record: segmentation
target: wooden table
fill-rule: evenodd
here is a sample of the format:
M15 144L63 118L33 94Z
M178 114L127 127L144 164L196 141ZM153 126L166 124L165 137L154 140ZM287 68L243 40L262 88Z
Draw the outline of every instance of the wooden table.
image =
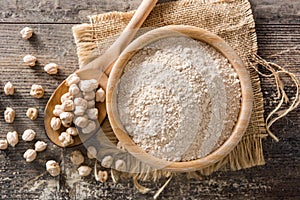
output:
M45 171L45 162L49 159L55 159L61 161L63 166L67 166L70 161L68 155L73 149L61 149L51 144L47 138L43 126L43 110L48 99L59 83L77 68L77 57L71 29L73 25L88 21L86 16L91 14L102 13L115 10L124 11L135 9L141 0L120 0L116 1L104 0L89 0L85 1L75 0L43 0L39 1L29 0L12 1L8 0L0 0L0 7L1 12L0 25L0 85L2 89L6 81L12 81L16 88L16 94L11 97L6 97L1 89L0 96L0 138L4 138L8 131L16 130L21 134L26 128L31 128L37 131L37 139L47 141L49 145L47 151L38 154L37 160L30 164L26 163L22 157L25 150L33 147L34 143L21 141L14 150L11 146L8 151L0 151L0 199L7 199L147 199L152 197L153 193L142 195L134 188L132 182L125 182L114 184L111 180L104 184L98 183L90 177L77 182L67 178L74 169L63 168L64 174L56 178L50 177ZM269 138L264 141L264 148L266 165L233 172L218 172L199 181L189 180L182 176L175 177L162 194L160 199L300 199L300 109L298 108L274 125L272 130L280 138L280 142L276 143ZM288 0L282 1L274 0L251 0L256 21L259 49L259 55L268 60L276 62L300 77L300 0ZM274 106L270 95L275 91L268 81L263 78L262 85L265 98L265 106L267 114ZM34 99L28 94L33 83L44 85L46 95L41 99ZM17 113L15 123L11 125L4 123L3 112L8 105L14 107ZM42 66L50 62L56 62L62 67L59 74L51 77L44 72ZM27 54L32 54L38 57L38 65L32 69L22 64L22 57ZM34 28L35 34L30 41L26 41L21 38L19 32L25 25ZM40 114L36 121L31 121L26 118L25 114L28 107L38 107ZM146 183L146 186L157 189L164 183L162 181L155 184ZM94 165L86 160L86 164ZM84 148L80 149L85 152Z

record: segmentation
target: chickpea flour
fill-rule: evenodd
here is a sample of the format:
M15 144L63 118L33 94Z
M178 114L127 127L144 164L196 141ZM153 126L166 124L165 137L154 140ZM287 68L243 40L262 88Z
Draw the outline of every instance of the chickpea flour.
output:
M241 95L239 80L235 71L226 58L219 53L212 47L202 42L184 37L177 37L159 40L141 50L130 60L125 69L118 88L118 99L117 104L121 122L132 139L140 148L154 156L169 161L188 161L203 157L219 147L231 133L239 114Z

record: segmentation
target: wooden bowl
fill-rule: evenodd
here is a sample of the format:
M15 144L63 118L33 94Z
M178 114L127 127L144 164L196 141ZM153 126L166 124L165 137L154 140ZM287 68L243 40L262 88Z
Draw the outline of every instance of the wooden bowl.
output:
M216 35L206 30L192 26L180 25L172 25L153 30L141 36L131 43L124 51L116 62L111 73L108 81L107 94L107 99L106 103L108 115L111 125L116 136L131 155L157 169L161 169L171 171L177 171L182 172L195 171L209 166L219 161L231 152L239 142L247 128L250 118L252 109L253 95L251 83L249 74L241 59L233 49L222 39ZM138 51L151 43L163 38L183 36L184 35L208 44L214 48L224 56L231 64L238 75L240 82L242 98L240 112L235 126L231 134L225 142L221 146L211 153L204 157L195 160L182 162L176 162L166 161L148 154L132 141L131 137L128 135L119 118L118 111L116 107L117 97L117 87L125 67L128 62Z

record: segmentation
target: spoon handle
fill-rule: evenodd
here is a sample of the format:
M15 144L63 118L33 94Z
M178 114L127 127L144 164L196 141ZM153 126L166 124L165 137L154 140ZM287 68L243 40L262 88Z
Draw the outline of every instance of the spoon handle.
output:
M92 76L95 76L95 72L100 74L99 76L103 77L103 72L106 71L107 75L109 74L113 65L114 61L118 58L121 53L128 45L133 39L141 26L152 10L156 4L158 0L143 0L132 18L129 23L121 34L118 38L105 52L105 53L100 56L76 72L83 79L87 79Z
M130 21L124 30L119 37L114 43L107 51L112 51L118 55L116 58L117 58L133 39L135 36L137 32L144 22L156 4L158 0L143 0Z

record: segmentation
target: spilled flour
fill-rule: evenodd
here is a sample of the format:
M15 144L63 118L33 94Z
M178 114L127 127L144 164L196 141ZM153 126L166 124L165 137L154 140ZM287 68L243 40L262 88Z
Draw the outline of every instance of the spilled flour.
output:
M222 144L230 134L238 117L240 106L241 94L239 81L236 73L227 60L213 48L204 43L185 37L178 37L159 40L145 47L136 54L127 65L118 87L117 105L121 121L125 129L139 147L154 156L169 161L188 161L203 157L210 153Z
M44 175L45 173L38 176L28 181L27 182L22 189L22 192L38 193L39 195L38 199L48 200L59 199L103 199L103 197L107 196L107 190L100 190L95 187L95 183L89 179L82 178L79 174L77 170L78 166L76 166L71 163L62 163L61 165L63 170L60 177L52 177L45 179ZM63 187L68 192L65 194L61 192ZM64 179L64 184L59 180ZM110 184L113 185L113 183Z

